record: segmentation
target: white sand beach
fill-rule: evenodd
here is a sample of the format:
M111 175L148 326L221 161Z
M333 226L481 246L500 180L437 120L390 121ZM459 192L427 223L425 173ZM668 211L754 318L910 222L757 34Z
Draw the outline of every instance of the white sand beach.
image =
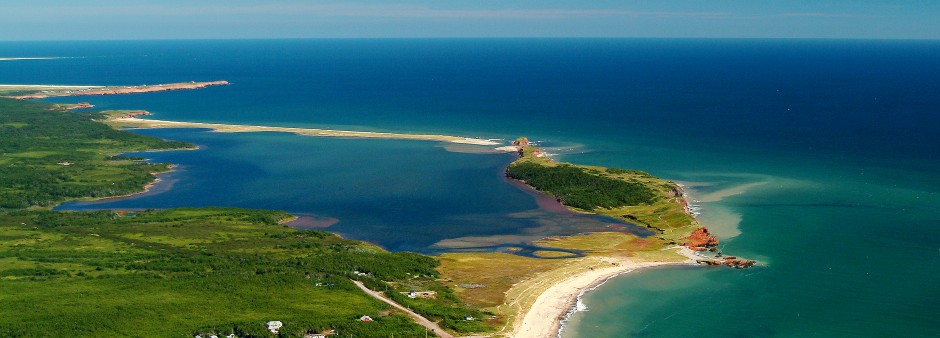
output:
M507 336L518 338L536 338L555 337L558 333L561 323L565 316L575 305L578 297L582 292L598 285L613 277L639 269L659 266L674 265L695 265L696 257L690 249L683 247L673 249L689 259L679 262L637 262L628 258L596 257L597 262L589 268L583 268L562 278L544 281L551 285L541 293L521 318L516 320L512 330Z

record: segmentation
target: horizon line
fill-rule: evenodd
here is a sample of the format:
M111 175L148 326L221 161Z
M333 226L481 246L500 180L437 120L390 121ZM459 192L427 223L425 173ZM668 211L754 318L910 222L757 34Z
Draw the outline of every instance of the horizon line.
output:
M633 37L625 36L621 37L611 36L567 36L557 37L535 36L476 37L470 36L455 36L453 37L265 37L253 38L223 37L201 38L144 38L122 39L34 39L12 40L0 39L0 43L13 42L102 42L111 41L115 42L146 41L262 41L285 40L836 40L859 41L940 41L940 38L876 38L854 37Z

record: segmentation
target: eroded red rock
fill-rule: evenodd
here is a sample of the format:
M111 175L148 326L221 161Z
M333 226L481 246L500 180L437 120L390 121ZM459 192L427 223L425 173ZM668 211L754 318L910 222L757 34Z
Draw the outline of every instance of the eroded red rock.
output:
M689 236L685 238L688 241L683 245L693 250L698 251L704 251L710 249L708 248L716 247L719 243L716 237L711 235L706 227L702 227L697 229Z

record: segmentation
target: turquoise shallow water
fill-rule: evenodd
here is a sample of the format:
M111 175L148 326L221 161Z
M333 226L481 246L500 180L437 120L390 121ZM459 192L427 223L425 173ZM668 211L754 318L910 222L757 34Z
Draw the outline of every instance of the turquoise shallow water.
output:
M510 139L523 134L546 142L565 161L640 169L687 184L694 199L700 200L702 220L721 237L724 252L762 261L762 266L749 270L677 268L630 274L613 280L583 298L588 311L574 314L564 337L759 336L935 336L939 333L940 215L940 132L940 43L928 41L743 40L518 40L328 40L0 43L0 57L75 56L57 60L0 62L0 83L131 84L226 79L234 85L193 91L85 98L101 108L148 109L161 119L442 133ZM485 237L502 242L603 224L593 220L574 220L535 209L533 197L502 182L499 170L511 157L447 152L431 142L314 139L280 134L217 134L173 130L147 133L202 144L204 150L147 155L181 164L170 191L99 205L93 207L158 207L178 205L230 205L281 209L312 215L307 224L324 225L347 236L376 241L393 250L420 250L447 238Z
M768 183L754 187L739 195L703 203L702 218L708 224L719 225L725 252L760 260L762 266L745 271L702 269L669 269L649 271L614 279L581 299L587 310L573 316L563 337L588 337L677 336L687 334L692 327L699 327L698 336L720 337L793 336L841 337L862 336L932 336L937 333L938 291L935 281L940 269L936 243L939 233L935 207L940 200L936 192L874 184L863 179L870 171L858 168L842 175L788 178L766 177ZM696 198L710 197L706 190L694 192ZM729 224L737 224L735 231L728 231Z

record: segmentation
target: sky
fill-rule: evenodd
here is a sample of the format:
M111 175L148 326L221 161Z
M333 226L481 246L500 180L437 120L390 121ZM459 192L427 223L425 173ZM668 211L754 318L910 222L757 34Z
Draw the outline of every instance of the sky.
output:
M840 38L863 39L940 39L940 0L645 0L517 1L511 0L464 0L357 1L353 2L298 0L171 0L157 1L123 0L3 0L0 6L0 40L229 39L282 38L435 38L458 37L628 37L651 38Z

